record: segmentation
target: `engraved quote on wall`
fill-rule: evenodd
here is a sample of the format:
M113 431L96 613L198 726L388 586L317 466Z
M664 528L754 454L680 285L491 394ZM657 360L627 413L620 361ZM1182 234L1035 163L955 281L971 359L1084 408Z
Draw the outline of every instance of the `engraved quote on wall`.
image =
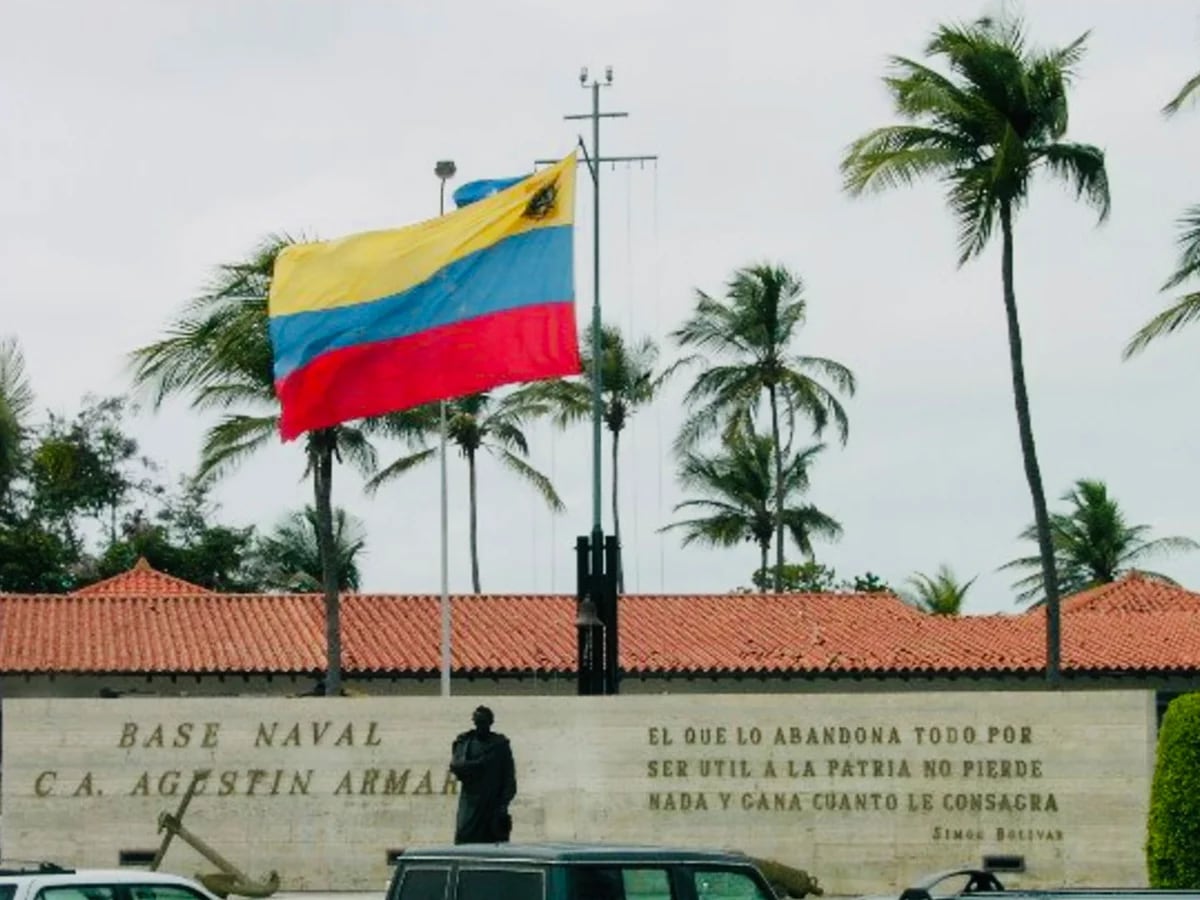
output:
M649 811L662 814L749 813L840 815L855 814L919 816L928 821L931 840L1062 841L1059 797L1046 784L1048 774L1037 727L1026 722L973 725L858 725L822 724L765 726L746 724L649 725L645 730L646 776L652 786L645 801Z

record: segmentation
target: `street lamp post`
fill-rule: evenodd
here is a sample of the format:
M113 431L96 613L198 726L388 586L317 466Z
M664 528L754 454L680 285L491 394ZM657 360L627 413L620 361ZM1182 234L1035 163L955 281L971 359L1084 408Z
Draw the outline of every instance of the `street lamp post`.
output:
M451 614L448 587L448 490L447 467L448 429L446 400L439 402L440 436L440 589L441 637L440 680L440 692L443 697L450 697L451 659ZM445 194L446 182L456 174L456 164L451 160L441 160L436 163L435 174L439 180L439 217L445 213Z

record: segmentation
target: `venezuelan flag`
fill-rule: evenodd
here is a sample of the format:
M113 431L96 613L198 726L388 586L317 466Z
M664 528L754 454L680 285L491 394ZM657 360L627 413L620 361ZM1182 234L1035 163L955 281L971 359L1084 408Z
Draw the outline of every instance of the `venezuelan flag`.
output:
M575 154L491 196L442 217L403 228L287 247L277 257L269 297L270 335L274 353L275 388L283 408L280 429L284 439L338 423L483 391L501 385L579 373L581 369L574 309L573 228L576 159Z

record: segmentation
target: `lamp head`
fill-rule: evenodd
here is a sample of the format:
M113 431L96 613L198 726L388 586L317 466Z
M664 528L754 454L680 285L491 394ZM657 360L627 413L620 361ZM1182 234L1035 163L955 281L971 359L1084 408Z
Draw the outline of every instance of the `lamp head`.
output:
M605 67L605 73L606 83L611 85L613 81L613 67L609 65Z
M579 79L581 85L585 85L588 77L588 68L585 66L580 68Z
M585 595L579 604L577 613L576 624L576 628L592 628L603 624L602 620L599 618L596 606L590 595Z
M455 176L457 170L455 162L451 160L441 160L436 163L435 170L435 175L440 179L444 181Z

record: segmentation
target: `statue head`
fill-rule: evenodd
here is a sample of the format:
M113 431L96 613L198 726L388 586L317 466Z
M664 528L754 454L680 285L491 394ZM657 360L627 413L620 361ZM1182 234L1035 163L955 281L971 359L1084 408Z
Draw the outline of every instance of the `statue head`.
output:
M494 715L490 709L486 706L481 705L475 709L472 716L472 720L477 730L480 734L485 734L489 733L494 722Z

